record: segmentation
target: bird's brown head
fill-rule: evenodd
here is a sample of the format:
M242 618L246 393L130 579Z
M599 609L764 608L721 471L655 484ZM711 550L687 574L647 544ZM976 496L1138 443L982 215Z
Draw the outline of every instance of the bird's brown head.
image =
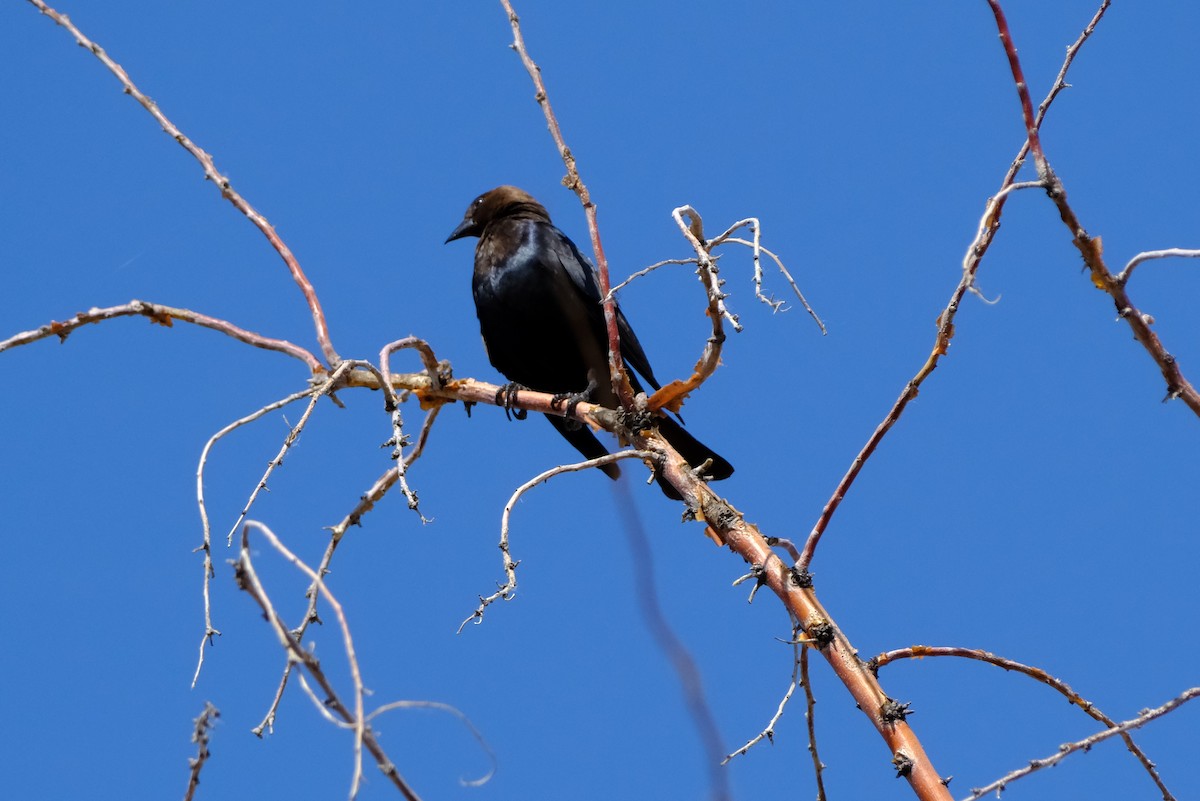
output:
M469 236L481 237L488 224L499 219L533 219L549 222L550 218L545 208L526 192L514 186L504 185L488 191L475 198L468 207L461 222L445 241L448 242Z

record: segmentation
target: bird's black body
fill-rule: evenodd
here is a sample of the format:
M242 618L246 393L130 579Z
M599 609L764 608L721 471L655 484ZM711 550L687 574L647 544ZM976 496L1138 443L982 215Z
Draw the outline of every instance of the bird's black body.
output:
M557 394L580 393L593 386L589 400L605 407L617 408L609 374L606 326L597 278L592 266L570 239L553 225L545 209L520 188L503 186L477 197L447 242L466 236L478 236L472 285L481 331L490 361L509 380L538 391ZM711 459L707 474L722 479L733 473L732 465L691 436L674 418L659 418L659 430L693 467ZM660 387L638 339L618 307L617 318L623 360L655 389ZM549 422L587 459L603 456L608 452L590 429L566 418L547 415ZM643 391L635 375L629 374L635 392ZM615 465L607 465L605 472L615 478L619 473Z

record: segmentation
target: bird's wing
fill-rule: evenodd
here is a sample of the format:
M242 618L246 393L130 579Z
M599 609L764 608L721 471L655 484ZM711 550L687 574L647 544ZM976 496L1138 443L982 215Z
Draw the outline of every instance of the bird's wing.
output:
M550 225L551 233L548 237L546 252L554 254L587 307L590 320L597 331L604 331L603 306L596 273L591 263L568 237L556 228ZM616 315L622 355L628 365L638 372L656 390L661 387L654 374L640 342L619 306L616 307Z

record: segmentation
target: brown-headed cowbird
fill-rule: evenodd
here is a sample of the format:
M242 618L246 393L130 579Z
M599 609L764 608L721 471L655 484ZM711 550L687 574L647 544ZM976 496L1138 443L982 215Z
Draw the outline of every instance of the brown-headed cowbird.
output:
M472 289L484 342L491 364L512 382L537 391L584 399L614 409L618 405L610 379L606 328L597 275L573 242L551 223L547 210L525 191L512 186L501 186L476 197L446 242L469 236L479 237L475 255ZM734 472L730 463L690 435L675 418L661 417L657 422L659 431L693 468L711 460L705 472L714 479L724 479ZM660 387L642 347L619 307L616 313L623 360L655 389ZM589 428L567 418L546 415L551 424L585 457L592 460L608 452ZM660 478L660 485L669 497L679 499L678 493ZM620 472L614 463L601 468L614 479ZM635 392L644 391L631 370L628 377Z

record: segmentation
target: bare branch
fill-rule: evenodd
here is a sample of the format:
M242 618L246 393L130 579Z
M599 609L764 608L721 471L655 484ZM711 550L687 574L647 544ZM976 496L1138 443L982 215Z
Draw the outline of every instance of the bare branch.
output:
M1070 704L1077 706L1090 717L1112 728L1118 724L1098 709L1093 703L1077 693L1070 686L1041 669L1008 659L983 650L948 646L928 646L918 645L883 653L871 660L869 665L876 673L889 663L903 659L922 659L926 657L959 657L980 661L1027 676L1052 688L1064 696ZM1164 801L1175 801L1174 796L1164 784L1154 764L1127 733L1121 733L1122 737L1128 749L1140 762L1162 794Z
M1013 183L1031 145L1027 138L1002 180L996 195L988 199L983 216L975 237L966 250L960 281L953 291L946 307L937 318L937 330L933 347L924 364L908 382L887 414L855 458L824 507L807 540L796 566L803 571L810 564L818 544L830 521L867 461L903 413L908 403L917 396L924 381L939 365L941 356L947 353L955 332L954 321L964 296L969 291L975 292L975 281L978 270L999 229L1001 216L1009 194L1015 190L1046 186L1044 177L1034 182ZM1065 86L1065 77L1081 46L1090 36L1111 0L1104 0L1100 8L1068 51L1053 88L1041 105L1032 127L1039 128L1053 100Z
M501 535L499 545L502 555L503 569L506 576L506 582L498 585L497 591L486 597L480 596L480 603L473 613L461 623L458 629L458 634L470 623L481 624L486 607L498 600L511 600L514 595L517 585L515 570L520 562L512 560L509 543L510 518L515 505L526 492L558 475L603 466L624 459L636 458L651 462L655 460L655 453L639 450L627 450L572 464L560 465L545 471L519 486L504 507L501 523Z
M801 673L801 683L805 691L806 703L806 722L809 742L808 749L813 762L814 772L818 793L818 801L826 801L827 797L823 782L823 771L825 766L820 760L817 746L815 726L815 697L812 691L808 670L809 662L809 652L807 648L801 651L800 663Z
M239 588L246 592L258 603L290 658L301 664L325 694L323 705L344 722L351 725L355 733L355 765L349 798L353 801L360 785L362 776L361 751L364 746L372 753L382 771L409 801L419 801L416 794L403 778L378 742L366 719L363 708L364 689L350 632L342 607L318 573L289 551L268 527L256 521L248 521L243 529L241 552L236 563L236 577ZM249 546L249 533L252 528L258 531L290 562L311 579L334 611L343 634L343 644L351 672L355 698L353 712L341 701L314 655L302 648L299 639L286 626L275 610L253 567Z
M1200 687L1193 687L1158 708L1143 711L1139 716L1114 726L1082 740L1061 745L1056 753L1042 759L1031 760L1028 765L1012 772L986 786L979 788L972 788L971 795L967 796L967 801L973 801L993 792L999 792L1014 781L1042 769L1054 766L1072 753L1089 751L1095 745L1114 736L1123 734L1131 729L1140 727L1151 721L1169 713L1183 704L1200 696Z
M270 461L262 477L256 485L227 535L227 545L231 545L234 535L248 515L261 491L266 488L267 482L274 470L283 463L283 458L301 434L321 397L331 392L343 376L350 371L353 363L342 362L321 385L310 392L311 397L309 403L297 424L289 430L276 456Z
M216 330L245 343L259 348L280 352L298 359L308 365L314 374L325 372L325 368L316 357L303 348L287 341L269 338L240 328L226 321L189 310L136 300L132 300L127 304L104 308L94 308L61 322L54 321L37 329L20 333L0 342L0 352L55 335L63 342L75 330L85 325L124 316L145 316L153 322L168 328L172 326L172 320L177 320Z
M205 623L205 631L200 643L198 660L191 687L195 687L203 666L205 655L205 646L213 644L213 636L220 636L220 631L213 626L211 614L210 593L210 582L214 575L211 553L211 527L204 495L204 475L209 455L216 442L238 428L259 419L269 413L310 395L318 391L310 387L269 404L229 424L210 437L202 450L196 473L197 501L202 524L203 542L196 550L204 552L204 566L203 592Z
M1170 354L1152 329L1153 318L1138 309L1127 294L1124 284L1111 273L1104 260L1101 238L1089 235L1068 202L1065 186L1052 169L1042 149L1037 134L1037 126L1016 48L1012 41L1006 20L998 0L988 0L1014 77L1029 138L1030 149L1037 165L1039 179L1045 183L1047 194L1058 209L1060 218L1072 236L1072 240L1090 271L1093 285L1110 295L1120 318L1127 322L1135 336L1158 366L1167 386L1166 400L1181 398L1194 414L1200 417L1200 394L1181 372L1176 357ZM1107 6L1106 2L1096 16L1101 15Z
M224 198L228 200L260 230L283 260L301 290L310 309L316 329L317 337L327 361L332 367L340 360L332 345L326 321L314 288L305 275L294 255L266 219L233 188L228 178L219 172L211 155L199 147L168 119L155 102L138 89L124 69L106 53L104 49L84 35L65 14L59 13L40 0L27 0L43 14L71 33L79 45L93 54L121 82L125 93L134 98L162 127L164 131L199 162L204 171L205 177L216 185Z
M507 14L514 38L512 46L519 56L535 87L535 99L542 108L551 135L567 170L563 184L577 195L584 209L597 269L599 288L603 302L609 352L609 366L614 392L624 408L632 408L633 394L621 355L620 338L617 324L615 300L611 296L608 264L600 238L596 207L579 173L574 156L566 144L555 116L538 66L528 53L520 27L517 13L509 0L500 0Z
M698 264L697 258L688 258L686 259L668 259L657 262L630 275L627 279L612 287L604 299L605 300L615 295L616 292L628 285L638 278L643 277L663 266L670 265ZM718 257L714 256L714 260Z
M1134 268L1145 261L1166 258L1193 258L1200 257L1200 250L1190 249L1172 248L1168 249L1143 252L1136 255L1115 278L1116 282L1123 286L1128 282Z
M758 244L757 249L773 260L790 286L808 315L813 319L820 329L823 335L828 334L827 329L820 317L811 306L798 286L790 272L776 253ZM755 267L754 278L756 297L761 301L777 311L781 309L783 301L769 299L762 294L761 287L763 278L759 259L755 257L754 262ZM714 240L713 247L726 242L755 247L755 243L736 237L727 237L719 242ZM755 234L757 238L758 230L755 226Z
M764 728L757 734L735 751L726 755L720 764L725 765L738 756L744 755L755 745L765 739L774 744L774 729L782 717L788 703L796 688L801 682L799 673L801 662L801 642L794 636L789 642L793 650L793 668L790 682L774 713Z

